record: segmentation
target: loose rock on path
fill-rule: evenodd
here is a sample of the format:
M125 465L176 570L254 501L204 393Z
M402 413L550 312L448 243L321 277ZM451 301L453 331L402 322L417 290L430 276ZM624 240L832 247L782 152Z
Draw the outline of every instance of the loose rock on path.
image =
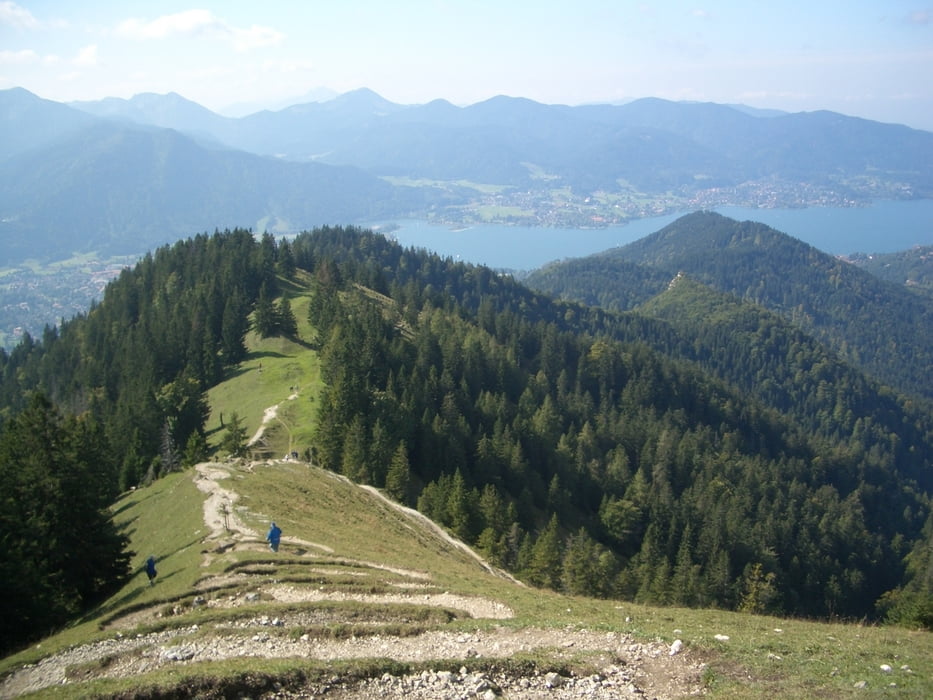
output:
M271 689L244 688L240 695L263 698L408 698L419 699L476 698L678 698L701 694L703 664L692 656L688 648L673 656L667 644L640 642L624 634L599 632L573 627L556 629L510 627L513 610L499 601L438 591L431 587L429 575L340 556L370 576L393 574L382 586L397 591L374 594L326 589L305 583L283 582L245 570L204 578L192 593L197 594L193 601L177 606L178 625L155 632L135 633L139 625L153 622L166 613L164 601L110 622L112 637L67 649L11 673L0 682L0 698L12 698L38 689L74 684L96 677L133 678L167 667L183 667L205 661L235 658L292 658L320 662L354 659L389 659L418 666L417 672L360 679L334 676L325 681ZM326 617L317 603L321 602L419 606L458 611L463 617L491 621L469 632L435 629L398 636L381 631L358 631L342 639L290 632L336 621L340 608L328 608ZM216 552L262 547L261 537L236 515L237 494L225 485L236 465L212 462L198 465L195 471L196 486L205 494L204 521ZM193 607L234 608L249 605L260 608L265 602L278 608L203 626L184 623L184 617ZM289 538L309 561L334 555L327 545ZM512 662L517 657L543 659L552 664L551 668L534 668ZM577 677L566 669L583 668L595 669ZM431 529L437 536L450 537L436 526ZM422 524L423 515L407 513Z

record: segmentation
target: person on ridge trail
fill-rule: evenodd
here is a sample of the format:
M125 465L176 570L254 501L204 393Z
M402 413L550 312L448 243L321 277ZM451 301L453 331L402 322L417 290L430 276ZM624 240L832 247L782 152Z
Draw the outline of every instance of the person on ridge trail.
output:
M266 538L269 542L270 548L274 553L278 551L282 530L272 521L269 531Z
M149 556L146 562L146 571L149 581L149 585L152 586L157 573L155 565L155 560L154 556Z

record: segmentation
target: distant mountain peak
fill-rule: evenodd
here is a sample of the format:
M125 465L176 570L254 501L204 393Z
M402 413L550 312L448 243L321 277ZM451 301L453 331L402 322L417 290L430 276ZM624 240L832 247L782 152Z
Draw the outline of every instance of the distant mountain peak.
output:
M173 91L165 93L146 92L134 94L129 101L134 102L165 101L181 102L191 104L198 104Z
M342 94L335 98L329 103L335 107L359 109L367 109L376 112L396 111L405 107L387 100L373 90L363 87Z

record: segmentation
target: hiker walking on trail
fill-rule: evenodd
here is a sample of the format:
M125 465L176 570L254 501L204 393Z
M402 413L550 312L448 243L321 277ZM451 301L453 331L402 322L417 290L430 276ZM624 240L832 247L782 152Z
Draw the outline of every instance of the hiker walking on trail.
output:
M149 556L146 562L146 571L149 581L150 586L154 585L154 580L157 574L155 564L155 560L154 556Z
M266 538L269 542L270 548L274 553L278 551L282 530L272 521L269 531Z

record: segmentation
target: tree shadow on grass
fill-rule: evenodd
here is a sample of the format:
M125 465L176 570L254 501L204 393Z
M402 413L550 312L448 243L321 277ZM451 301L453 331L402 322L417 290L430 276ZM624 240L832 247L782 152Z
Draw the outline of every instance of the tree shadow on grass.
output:
M152 491L150 491L144 495L144 494L133 488L130 493L138 494L128 500L116 510L112 512L112 517L116 518L120 514L130 508L138 505L147 499L151 498L156 494Z
M288 357L281 353L273 351L257 351L249 353L246 359L234 368L227 369L224 375L225 380L232 379L253 371L262 370L261 363L262 359L266 358L279 359Z

